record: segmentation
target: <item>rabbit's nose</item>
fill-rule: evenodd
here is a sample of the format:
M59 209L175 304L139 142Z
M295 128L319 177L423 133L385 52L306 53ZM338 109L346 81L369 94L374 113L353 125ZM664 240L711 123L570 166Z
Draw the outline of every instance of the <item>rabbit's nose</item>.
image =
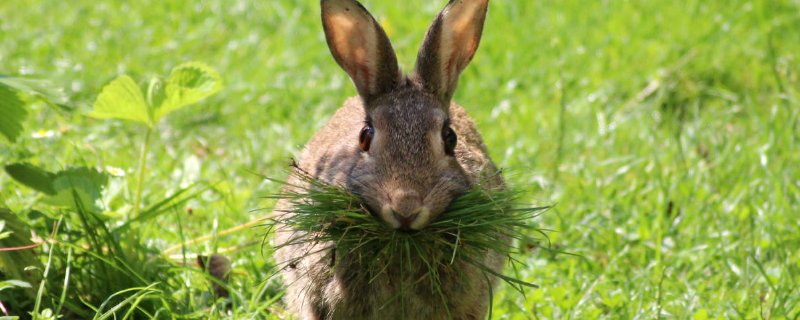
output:
M418 192L412 190L410 191L406 191L400 192L397 196L392 199L392 213L399 223L401 228L407 229L410 228L419 215L423 208L422 203L422 199Z

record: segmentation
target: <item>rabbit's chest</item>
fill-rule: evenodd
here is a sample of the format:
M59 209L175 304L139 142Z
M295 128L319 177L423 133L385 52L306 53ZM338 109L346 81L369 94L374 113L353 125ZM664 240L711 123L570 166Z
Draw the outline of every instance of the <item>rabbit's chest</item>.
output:
M463 313L465 301L470 301L480 295L481 286L474 287L474 278L477 272L464 263L455 268L449 267L430 269L426 261L407 261L401 264L398 260L384 266L376 273L346 257L342 258L332 271L329 281L323 290L327 293L332 319L470 319L457 314Z

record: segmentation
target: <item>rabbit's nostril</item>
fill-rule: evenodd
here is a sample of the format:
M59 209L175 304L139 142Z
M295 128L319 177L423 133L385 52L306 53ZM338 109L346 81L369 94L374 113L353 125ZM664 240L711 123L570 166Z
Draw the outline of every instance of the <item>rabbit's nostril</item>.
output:
M393 211L393 215L395 219L399 222L401 229L409 229L413 223L417 218L420 211L419 209L413 212L409 213L404 213L394 210Z

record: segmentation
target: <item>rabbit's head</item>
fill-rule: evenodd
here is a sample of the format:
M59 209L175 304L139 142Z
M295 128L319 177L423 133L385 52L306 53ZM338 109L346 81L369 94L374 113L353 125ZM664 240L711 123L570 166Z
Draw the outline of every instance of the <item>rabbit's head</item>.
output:
M351 130L359 136L351 145L357 156L347 177L346 188L363 199L370 210L392 228L420 230L434 220L455 197L470 190L472 183L456 159L458 135L450 126L449 110L450 100L457 85L459 76L475 54L480 40L489 0L451 0L432 23L420 48L414 72L407 77L400 71L394 51L385 32L365 8L353 0L321 0L323 25L328 45L335 60L350 76L360 96L366 117L346 130Z

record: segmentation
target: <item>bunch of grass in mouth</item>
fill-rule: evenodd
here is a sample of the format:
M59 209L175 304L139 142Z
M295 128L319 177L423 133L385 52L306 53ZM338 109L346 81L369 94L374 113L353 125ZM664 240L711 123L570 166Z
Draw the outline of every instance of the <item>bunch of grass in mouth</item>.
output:
M421 230L407 231L390 228L370 212L359 198L341 186L333 185L312 177L294 164L292 174L300 183L290 185L287 191L271 198L286 199L292 203L291 209L274 218L273 223L285 225L295 230L298 235L279 246L287 246L308 243L329 243L338 255L353 255L365 270L364 274L373 279L391 265L408 266L414 261L422 262L435 292L440 284L439 273L458 272L456 261L464 261L482 270L484 274L497 276L522 293L524 287L538 287L533 284L497 272L482 263L489 249L509 258L510 263L520 264L512 255L518 251L516 243L535 243L539 240L531 237L536 234L546 237L543 231L533 225L531 221L549 207L529 207L518 202L519 193L503 189L485 190L481 188L493 177L485 177L468 192L458 197L432 222Z

